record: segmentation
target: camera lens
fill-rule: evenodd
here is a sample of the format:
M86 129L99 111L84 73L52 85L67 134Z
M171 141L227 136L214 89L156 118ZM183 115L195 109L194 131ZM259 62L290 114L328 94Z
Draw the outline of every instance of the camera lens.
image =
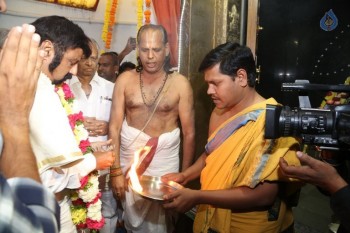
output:
M333 122L333 115L331 111L327 110L319 109L321 110L315 109L295 109L291 110L289 107L285 107L281 112L280 121L280 132L282 136L300 136L300 134L332 134Z

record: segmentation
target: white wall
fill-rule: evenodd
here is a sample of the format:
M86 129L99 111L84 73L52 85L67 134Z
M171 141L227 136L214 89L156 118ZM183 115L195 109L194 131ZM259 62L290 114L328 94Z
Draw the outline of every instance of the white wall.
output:
M99 44L102 49L104 44L101 38L105 7L107 0L100 0L98 7L95 12L67 7L49 3L45 3L33 0L7 0L8 11L4 14L0 14L0 28L7 28L32 22L37 18L50 15L58 15L66 17L81 26L82 28L88 36L94 38ZM130 36L135 37L136 33L137 16L136 11L137 0L119 0L116 15L116 24L113 31L113 38L110 51L120 52L124 47L127 41ZM134 51L125 57L124 61L131 61L136 63L136 53Z

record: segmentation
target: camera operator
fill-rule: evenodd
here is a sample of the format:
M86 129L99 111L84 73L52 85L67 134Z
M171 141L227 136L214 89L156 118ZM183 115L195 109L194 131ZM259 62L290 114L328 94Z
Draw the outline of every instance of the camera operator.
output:
M339 218L340 218L341 222L340 226L337 232L339 233L350 232L350 187L348 183L339 175L334 167L329 164L315 159L302 152L298 151L297 156L303 166L298 167L288 165L286 161L281 157L279 163L281 172L285 175L290 177L297 178L303 181L317 186L329 192L331 196L330 203L332 209Z

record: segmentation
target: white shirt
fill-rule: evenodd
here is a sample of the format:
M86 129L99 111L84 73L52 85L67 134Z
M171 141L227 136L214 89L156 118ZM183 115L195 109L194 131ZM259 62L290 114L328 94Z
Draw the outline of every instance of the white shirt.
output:
M104 79L96 74L90 82L92 89L89 97L87 97L78 78L73 75L72 79L65 81L70 87L75 97L73 109L76 111L82 111L85 118L86 117L94 117L98 120L101 120L109 122L113 91L114 87L114 83ZM107 141L107 135L104 136L92 137L90 135L89 139L91 142L102 141Z
M47 76L42 73L39 78L35 97L29 120L30 128L30 139L33 150L36 157L41 178L44 186L48 188L53 192L58 192L66 188L76 188L80 187L79 177L86 175L96 168L96 160L93 154L87 154L83 156L78 146L73 133L70 127L67 115L59 99L58 95L54 90L55 87ZM64 169L58 168L62 166L81 159L82 161L71 167Z

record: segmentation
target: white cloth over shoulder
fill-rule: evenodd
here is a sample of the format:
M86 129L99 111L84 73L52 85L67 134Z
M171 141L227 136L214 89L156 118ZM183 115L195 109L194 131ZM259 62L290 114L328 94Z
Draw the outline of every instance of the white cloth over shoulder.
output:
M46 187L53 193L59 192L66 188L74 189L80 187L80 177L85 176L96 168L96 160L93 154L89 154L83 155L79 147L69 123L67 115L58 96L54 89L56 87L52 84L50 79L42 73L39 78L35 97L29 120L30 128L30 139L34 153L36 157L42 183ZM60 219L62 229L61 232L76 232L76 229L72 222L68 201L60 203L61 208ZM68 168L61 167L69 164ZM77 164L70 164L77 161Z
M70 127L66 113L61 103L57 94L54 90L55 86L52 84L50 79L42 73L41 74L38 81L37 89L29 120L30 128L30 139L32 147L38 163L39 173L41 173L53 167L59 167L84 158L83 155L78 146L73 133Z
M130 188L126 194L124 205L124 215L125 227L133 232L138 232L142 233L151 232L172 232L174 222L172 219L174 214L169 211L165 211L160 203L147 200L134 193ZM163 134L159 137L158 144L155 154L151 163L144 173L144 175L159 176L179 171L179 157L180 135L180 129L177 128L172 131ZM143 147L151 137L137 129L129 126L125 120L124 120L121 132L121 140L120 159L122 168L124 173L129 168L133 161L135 151ZM132 143L136 137L138 138Z

